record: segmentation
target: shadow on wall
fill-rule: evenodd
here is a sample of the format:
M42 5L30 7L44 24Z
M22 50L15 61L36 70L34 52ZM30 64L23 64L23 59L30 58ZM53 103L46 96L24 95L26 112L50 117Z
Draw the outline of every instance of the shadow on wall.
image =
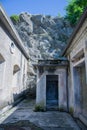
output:
M17 93L15 94L13 94L13 101L14 101L12 105L15 106L16 105L21 101L26 98L26 96L28 92L28 90L25 90L20 93L18 95Z
M28 92L27 92L25 97L31 99L36 99L36 86L32 88L30 88L32 87L28 88Z
M16 105L21 101L27 97L26 95L27 95L29 90L27 90L29 89L25 90L18 94L16 93L11 96L14 97L10 100L9 100L8 96L6 100L6 98L4 99L3 97L3 101L1 98L0 103L0 114L6 111L10 108Z

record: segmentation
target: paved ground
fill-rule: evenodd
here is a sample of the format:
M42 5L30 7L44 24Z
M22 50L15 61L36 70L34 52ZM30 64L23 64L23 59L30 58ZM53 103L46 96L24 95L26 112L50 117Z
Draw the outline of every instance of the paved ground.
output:
M76 123L70 115L64 112L53 111L41 112L34 112L33 110L35 102L33 101L25 100L23 101L17 106L13 108L9 111L1 116L0 119L0 130L80 130L80 129Z

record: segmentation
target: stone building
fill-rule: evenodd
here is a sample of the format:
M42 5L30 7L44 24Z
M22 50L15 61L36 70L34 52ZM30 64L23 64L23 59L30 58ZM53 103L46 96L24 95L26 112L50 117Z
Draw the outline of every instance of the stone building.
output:
M39 60L37 65L35 65L37 69L37 83L36 100L36 104L41 106L46 109L55 109L59 110L57 109L65 110L67 111L68 109L68 105L67 107L68 102L67 97L67 76L68 60L65 58L57 58L59 59L51 60L53 59L45 60Z
M5 106L7 106L17 101L17 100L23 93L26 89L27 73L27 62L29 57L28 54L25 49L22 42L13 25L10 20L1 6L0 7L0 110L2 110L2 108L8 108Z
M79 21L79 22L76 27L76 28L71 36L67 45L67 46L62 54L62 55L67 57L69 61L68 76L68 95L69 107L69 111L72 112L73 112L74 116L78 118L84 122L87 126L87 9L86 9Z
M67 57L67 65L66 62L62 60L64 59L56 60L56 64L55 65L55 60L49 62L45 60L46 61L39 61L37 67L37 91L36 104L39 105L44 106L46 109L49 105L50 109L52 105L53 108L55 108L55 106L59 109L66 110L73 114L76 118L78 118L87 125L87 9L86 9L79 21L75 29L68 42L67 46L63 52L62 51L62 56L65 57ZM63 61L63 65L62 63Z
M87 10L85 10L74 31L69 40L67 46L63 52L62 57L57 59L41 60L38 61L38 64L34 65L36 67L37 71L37 80L36 99L36 104L42 106L43 108L50 109L56 109L64 111L68 111L72 113L75 117L79 118L82 121L87 125ZM24 47L22 42L13 25L10 20L1 6L0 7L0 110L5 107L11 104L13 104L22 96L24 92L26 92L27 86L26 88L27 78L27 62L29 58L28 54Z

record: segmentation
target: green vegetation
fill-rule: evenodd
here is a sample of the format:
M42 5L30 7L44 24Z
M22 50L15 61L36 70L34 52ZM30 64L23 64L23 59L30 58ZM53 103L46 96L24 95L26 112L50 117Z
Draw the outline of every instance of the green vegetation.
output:
M87 5L87 0L68 0L69 2L68 6L66 8L66 17L65 15L66 19L68 19L73 27L74 26L75 26L78 20L82 14Z
M14 24L18 23L19 21L20 20L18 15L13 15L10 17Z
M74 110L71 106L69 109L70 114L73 115Z
M62 18L61 14L59 13L58 12L58 17L61 18Z
M44 112L45 111L44 107L43 107L40 105L36 105L34 109L35 112Z

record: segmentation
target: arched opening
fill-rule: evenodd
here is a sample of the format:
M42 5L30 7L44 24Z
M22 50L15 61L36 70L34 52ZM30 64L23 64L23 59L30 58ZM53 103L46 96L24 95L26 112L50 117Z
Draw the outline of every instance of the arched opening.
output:
M13 72L13 74L17 73L20 69L21 68L17 65L14 65Z
M0 64L4 62L5 61L4 57L0 54Z
M19 79L20 81L19 77L20 78L19 74L20 76L19 72L20 74L20 69L19 65L15 64L13 67L13 83L12 84L13 88L12 86L13 90L13 100L16 100L18 96L20 88Z

